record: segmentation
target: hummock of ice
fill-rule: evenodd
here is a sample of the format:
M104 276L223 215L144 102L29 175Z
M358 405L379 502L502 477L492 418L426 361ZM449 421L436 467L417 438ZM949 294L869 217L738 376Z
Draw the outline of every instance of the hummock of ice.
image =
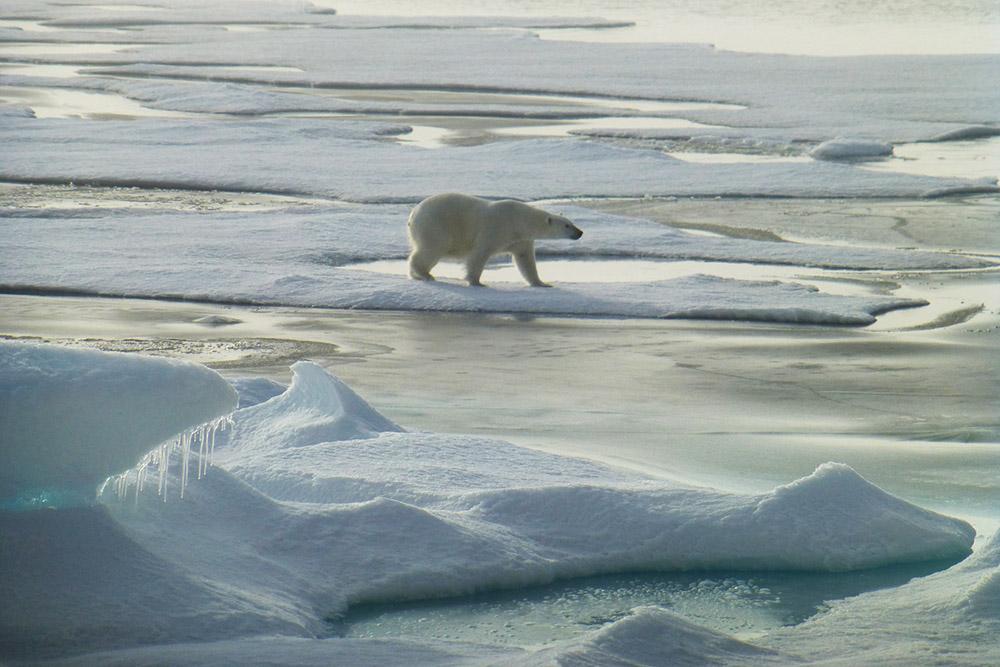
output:
M0 500L5 504L40 504L93 500L98 485L109 476L132 467L152 447L232 411L236 405L236 392L216 373L195 363L0 341L0 432L4 441L0 453Z
M289 389L235 413L233 426L218 447L213 473L189 485L186 498L164 503L151 487L122 501L111 485L105 488L101 506L51 512L0 513L5 547L0 553L0 588L17 609L5 605L0 616L0 656L21 658L123 648L149 642L163 645L99 656L102 663L179 661L190 649L192 662L247 657L261 635L283 635L281 662L311 663L321 658L379 665L389 646L396 655L437 664L497 659L499 649L466 645L309 639L324 634L323 617L343 613L351 604L456 595L485 589L539 584L560 578L607 572L704 568L840 570L927 559L960 557L969 552L974 530L966 523L915 507L875 488L844 465L826 464L807 477L762 495L736 495L645 479L586 461L543 453L484 438L403 432L316 364L299 362ZM649 636L644 625L612 627L587 639L580 655L636 651L668 641L668 655L703 649L753 659L767 654L674 619L671 633ZM38 358L78 358L75 351L27 345ZM622 623L662 624L659 612L642 612ZM545 656L514 650L505 657L534 661ZM147 405L133 420L154 419L159 407ZM164 362L133 358L135 365L157 369ZM183 642L212 641L204 653ZM93 393L76 384L82 404ZM178 456L168 476L180 476ZM245 385L268 392L259 381ZM98 368L107 355L95 355Z
M893 148L891 144L872 140L848 138L837 138L822 143L810 151L809 156L819 160L846 161L856 161L878 159L892 156Z
M739 664L765 665L788 664L788 657L707 629L687 621L681 616L661 608L647 607L635 609L627 618L592 633L590 637L566 649L553 649L541 652L516 664L539 665L557 664L561 667L649 666L698 667L706 665Z
M781 629L762 639L759 643L779 651L791 653L828 664L872 664L905 666L919 664L939 664L979 666L1000 663L1000 562L1000 530L988 542L969 558L947 570L914 580L898 588L871 592L832 603L829 610L793 628ZM844 637L851 637L849 653L845 656Z

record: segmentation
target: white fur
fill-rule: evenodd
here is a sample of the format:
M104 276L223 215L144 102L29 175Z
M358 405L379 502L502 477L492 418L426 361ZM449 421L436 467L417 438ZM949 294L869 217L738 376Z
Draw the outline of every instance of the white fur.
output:
M547 286L538 276L534 252L534 240L539 239L579 238L583 233L568 219L514 200L491 201L469 195L447 193L432 196L419 203L409 215L408 230L412 250L408 260L410 277L419 280L434 280L429 271L443 258L462 259L466 265L466 278L471 286L481 286L480 278L484 267L492 255L511 254L523 278L532 286Z

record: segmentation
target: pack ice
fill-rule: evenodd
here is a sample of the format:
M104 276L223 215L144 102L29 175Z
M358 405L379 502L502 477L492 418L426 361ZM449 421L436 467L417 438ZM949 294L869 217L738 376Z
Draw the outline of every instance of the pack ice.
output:
M181 457L146 464L165 467L171 497L166 503L152 483L139 490L134 473L123 472L124 484L105 484L97 505L52 511L0 512L5 547L0 554L0 587L5 601L0 622L0 656L27 659L156 643L169 653L149 655L160 661L184 642L228 640L230 658L246 649L239 640L268 635L307 639L325 636L325 618L342 614L353 604L461 595L481 590L527 586L564 578L611 572L715 569L840 571L920 560L961 557L969 552L975 531L965 522L927 511L879 490L843 464L823 464L813 474L760 495L740 495L647 479L591 462L543 453L484 438L403 431L317 364L298 362L288 390L235 412L233 428L220 435L211 473L189 484L184 500L176 496L186 470ZM233 406L234 394L211 372L189 364L36 345L4 345L4 385L40 398L49 409L24 409L18 431L36 436L52 433L50 422L69 421L97 459L106 454L124 466L142 454L129 433L107 433L100 422L117 420L135 427L151 447L162 434L146 427L171 412L170 428L191 429ZM358 655L357 664L378 664L382 644L327 639L323 656ZM143 404L115 392L122 371L135 383L128 387L159 386L161 399ZM59 470L59 451L44 449L36 469ZM73 369L73 376L23 371L19 368ZM190 394L211 407L194 409L180 397ZM201 377L211 388L200 394L189 389ZM317 652L315 644L304 642L301 650ZM87 411L105 419L78 419ZM282 662L296 662L293 648ZM421 648L408 643L401 654ZM243 383L259 391L262 382Z

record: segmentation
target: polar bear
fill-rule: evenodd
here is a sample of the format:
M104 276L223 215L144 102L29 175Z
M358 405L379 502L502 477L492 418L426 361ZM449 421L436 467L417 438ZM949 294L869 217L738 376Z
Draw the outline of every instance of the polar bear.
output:
M409 277L418 280L433 280L430 270L443 258L461 259L465 261L467 280L470 286L482 286L480 279L485 265L493 255L511 254L522 276L532 286L549 287L538 278L533 242L537 239L579 239L584 233L566 218L514 200L493 201L457 193L445 193L426 198L413 209L408 220L408 233L412 249L409 259Z

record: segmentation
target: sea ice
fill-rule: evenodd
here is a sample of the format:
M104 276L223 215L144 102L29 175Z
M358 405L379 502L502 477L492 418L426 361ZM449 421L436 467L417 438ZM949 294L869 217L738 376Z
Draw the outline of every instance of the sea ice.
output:
M231 412L236 406L236 392L219 375L200 365L181 361L0 341L0 431L3 435L3 446L0 450L0 498L5 506L41 506L71 502L93 502L98 485L109 476L134 466L148 450L192 428Z
M900 587L867 593L830 604L830 609L798 626L777 631L757 643L782 651L791 652L810 661L846 665L861 664L910 665L931 663L974 666L996 664L1000 661L1000 584L1000 532L997 532L971 557L947 570L914 580ZM850 647L845 647L841 641L845 637L851 637Z
M683 115L690 120L817 142L847 134L897 143L922 139L963 126L992 124L1000 104L996 87L982 84L997 79L1000 57L995 55L923 56L917 68L910 57L889 56L838 58L735 53L698 45L634 44L604 44L546 41L521 31L448 30L446 39L429 38L427 28L435 19L425 19L426 26L413 26L414 19L323 19L328 23L343 22L332 39L329 29L270 30L250 33L222 31L207 14L232 12L233 4L217 9L182 7L175 14L176 25L160 25L153 35L157 42L125 53L87 54L77 60L94 65L168 64L159 74L191 76L191 68L206 65L274 65L299 68L302 72L268 72L260 81L312 86L332 85L417 87L422 89L583 94L637 98L727 102L747 107L741 110L698 110ZM317 17L308 7L275 9L257 4L238 7L244 21L314 23ZM70 9L23 2L16 13L59 18ZM138 14L118 19L148 24L158 22ZM515 21L479 19L479 25L513 25ZM450 25L475 24L475 19L447 20ZM82 26L86 21L70 17L63 25ZM65 56L40 56L39 62L65 60ZM642 77L635 76L635 62L644 62ZM587 71L585 84L571 73ZM104 17L89 20L99 24Z
M0 138L6 149L0 179L16 182L67 183L318 195L359 202L416 202L435 192L458 191L489 197L541 198L673 195L840 197L886 196L917 197L930 190L996 186L995 179L977 180L915 176L885 172L872 173L851 165L826 162L706 165L681 161L655 151L614 146L598 142L533 139L427 150L384 140L385 133L398 131L379 123L348 123L319 119L292 119L218 122L157 120L93 121L62 119L22 119L13 117L0 124Z
M520 285L503 285L475 291L449 282L417 283L403 277L345 268L355 262L405 258L408 248L404 225L409 206L358 205L248 213L213 213L208 223L202 214L163 212L122 215L113 210L5 211L4 225L13 240L0 261L0 285L36 291L59 290L121 296L167 296L207 301L383 310L462 311L662 318L705 318L866 325L880 313L897 308L921 305L922 301L882 295L837 295L792 282L734 280L704 275L641 283L563 283L548 291L531 290ZM991 266L990 261L965 255L698 236L648 221L605 214L576 207L546 206L572 218L587 234L577 244L538 244L543 277L545 256L576 258L643 258L767 263L844 269L949 269ZM132 240L126 248L119 243L123 233Z
M963 557L972 543L973 531L966 523L915 507L874 487L844 465L826 464L807 477L759 496L737 495L642 478L635 474L481 438L403 432L316 364L299 362L287 391L238 411L216 454L217 470L191 486L185 500L163 503L151 487L123 501L107 486L99 506L49 512L0 512L6 547L0 554L0 589L17 607L4 606L0 619L0 650L5 658L49 657L155 643L161 645L101 655L101 661L160 662L189 654L193 661L243 656L262 635L282 635L279 662L300 662L349 655L355 664L379 664L388 646L399 656L423 656L434 664L496 658L501 649L414 641L312 640L324 632L323 616L342 613L354 603L444 596L603 572L708 568L839 570L926 559ZM650 609L585 639L580 649L565 646L565 656L690 654L700 651L750 660L771 654ZM43 346L19 346L32 359L57 359L87 378L87 360L100 370L119 357ZM987 582L970 593L971 607L988 611L993 590ZM162 404L141 405L129 421L141 424L161 413ZM84 382L60 378L82 403L95 395ZM509 649L503 656L537 662L547 655ZM165 362L128 357L136 366L160 368ZM46 378L28 374L20 385L53 384ZM173 480L183 474L177 456L167 472ZM92 409L113 410L98 394ZM96 444L99 451L116 450L115 441ZM205 653L183 643L206 640ZM241 386L263 389L261 382L244 381ZM187 387L185 374L173 376Z

